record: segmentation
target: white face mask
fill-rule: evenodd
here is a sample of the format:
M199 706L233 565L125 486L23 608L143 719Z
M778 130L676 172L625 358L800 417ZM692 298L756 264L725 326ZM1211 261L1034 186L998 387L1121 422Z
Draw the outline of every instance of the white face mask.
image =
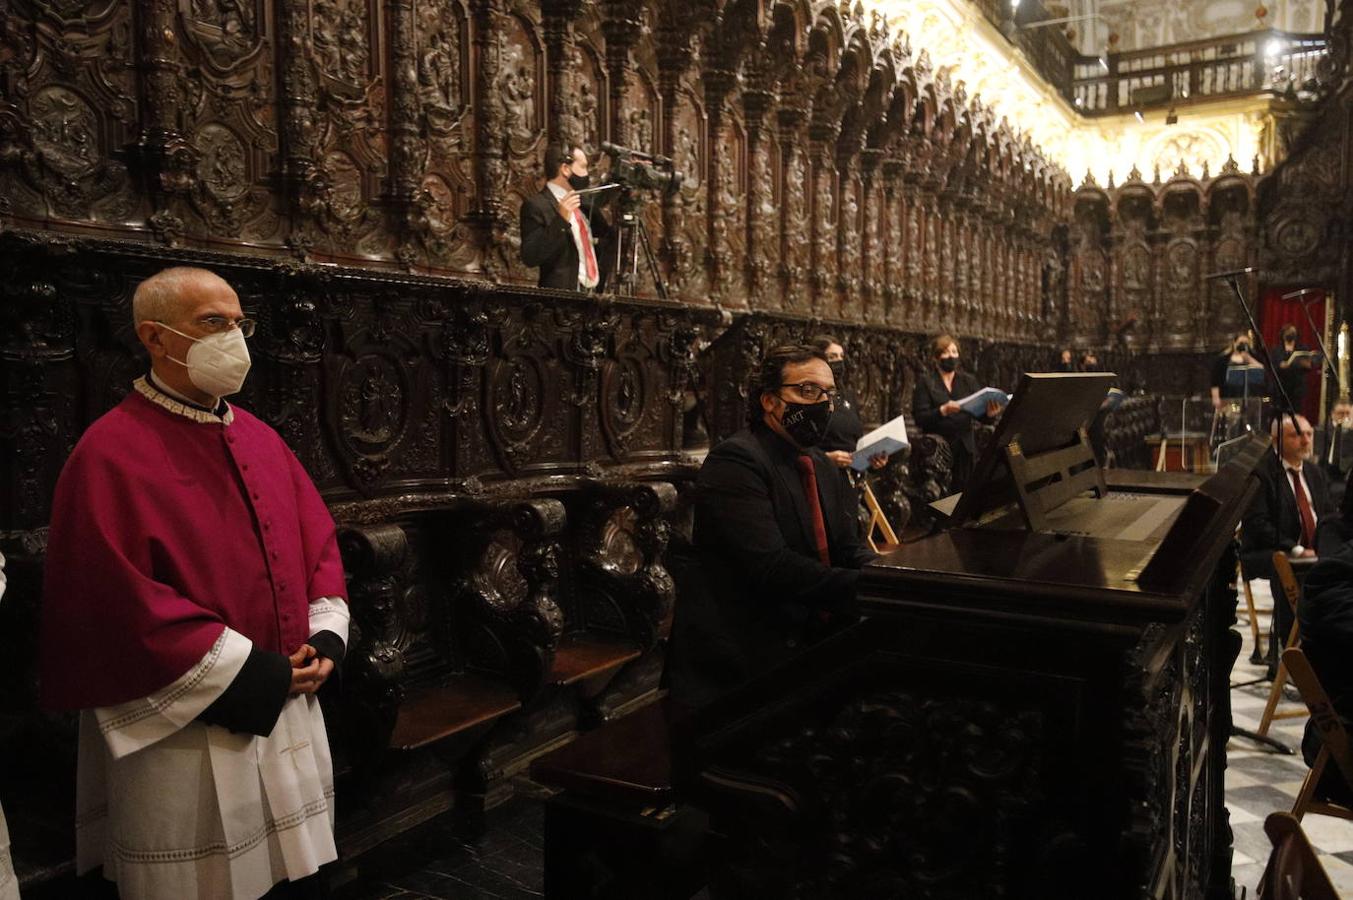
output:
M206 393L217 398L235 394L241 389L251 365L251 361L244 336L239 328L233 328L201 338L194 338L179 331L164 323L159 323L169 330L193 342L185 360L179 360L172 357L166 357L187 368L189 379L194 386Z

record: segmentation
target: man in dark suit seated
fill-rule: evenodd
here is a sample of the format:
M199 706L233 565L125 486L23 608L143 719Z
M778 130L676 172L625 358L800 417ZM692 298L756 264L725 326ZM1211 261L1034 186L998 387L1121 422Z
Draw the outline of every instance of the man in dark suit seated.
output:
M1303 650L1335 709L1347 727L1353 728L1353 544L1346 544L1330 555L1322 557L1305 578L1303 595L1298 607ZM1316 791L1318 797L1353 807L1353 793L1337 766L1330 762ZM1308 721L1302 747L1307 765L1313 764L1320 748L1320 737L1314 719Z
M590 184L587 156L581 148L567 143L554 143L547 147L544 158L545 185L540 192L527 198L520 210L522 260L527 267L539 267L538 286L568 290L593 290L604 286L602 256L596 246L596 240L607 238L611 227L599 210L601 194L580 195Z
M1311 459L1313 431L1305 417L1284 415L1272 424L1272 433L1281 455L1281 461L1270 452L1254 470L1261 487L1243 521L1241 550L1246 578L1267 577L1274 600L1274 614L1269 657L1270 674L1275 673L1279 655L1291 628L1292 614L1272 566L1272 553L1282 550L1295 560L1315 558L1316 530L1321 517L1332 513L1327 482L1323 473Z
M711 449L698 476L694 531L701 587L682 590L676 613L669 679L675 699L694 706L710 701L718 694L790 658L797 650L854 621L857 570L875 556L861 542L855 514L856 498L817 445L829 426L836 385L825 356L808 346L780 346L767 353L749 393L748 426Z

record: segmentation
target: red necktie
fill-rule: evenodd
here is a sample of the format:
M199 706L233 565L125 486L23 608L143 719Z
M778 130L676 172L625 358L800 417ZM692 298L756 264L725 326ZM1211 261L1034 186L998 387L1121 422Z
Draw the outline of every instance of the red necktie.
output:
M598 277L597 266L586 220L580 209L574 209L574 216L578 226L584 253L587 277L587 281L595 283Z
M810 508L818 557L824 565L831 566L831 561L825 524L819 496L813 459L808 455L801 455L796 458L800 470L802 485Z
M1314 542L1315 522L1313 512L1307 495L1302 485L1298 469L1289 469L1302 527L1302 546L1308 548L1313 546Z

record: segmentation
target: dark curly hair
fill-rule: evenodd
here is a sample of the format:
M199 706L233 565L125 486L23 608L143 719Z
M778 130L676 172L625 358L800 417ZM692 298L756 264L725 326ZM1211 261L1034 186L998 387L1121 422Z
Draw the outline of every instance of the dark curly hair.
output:
M760 365L749 386L747 396L746 420L749 425L763 420L763 410L761 406L761 398L763 394L776 392L783 384L784 369L788 366L800 364L816 358L826 363L825 353L811 346L802 344L792 344L773 347L763 356Z

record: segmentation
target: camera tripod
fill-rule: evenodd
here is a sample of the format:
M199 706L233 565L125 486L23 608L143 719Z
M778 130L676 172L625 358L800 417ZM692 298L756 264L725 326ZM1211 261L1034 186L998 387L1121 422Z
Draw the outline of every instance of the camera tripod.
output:
M642 252L659 298L669 299L667 288L662 278L646 227L637 211L637 204L629 194L629 190L623 190L617 206L616 238L614 282L609 291L618 295L634 296L637 280L639 251Z

